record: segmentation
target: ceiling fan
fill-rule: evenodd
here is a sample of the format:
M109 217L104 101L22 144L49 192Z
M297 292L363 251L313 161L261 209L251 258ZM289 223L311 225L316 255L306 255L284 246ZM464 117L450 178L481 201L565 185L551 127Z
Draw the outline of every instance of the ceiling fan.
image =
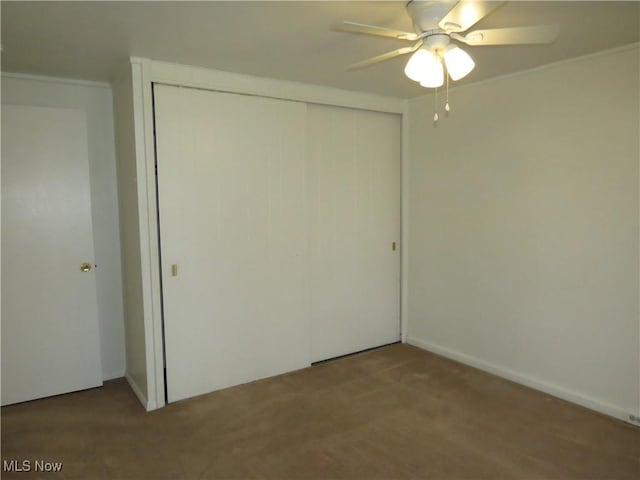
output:
M464 77L476 67L474 61L456 42L472 46L483 46L529 44L550 44L557 38L559 30L557 25L526 26L476 30L464 33L483 18L506 2L502 1L460 0L410 0L405 7L413 22L415 32L406 32L388 28L346 21L333 26L332 30L388 37L413 43L413 45L397 49L350 65L348 69L359 69L406 54L413 53L406 65L404 71L409 78L420 83L422 87L437 88L444 84L445 72L443 66L443 60L449 78L455 81Z

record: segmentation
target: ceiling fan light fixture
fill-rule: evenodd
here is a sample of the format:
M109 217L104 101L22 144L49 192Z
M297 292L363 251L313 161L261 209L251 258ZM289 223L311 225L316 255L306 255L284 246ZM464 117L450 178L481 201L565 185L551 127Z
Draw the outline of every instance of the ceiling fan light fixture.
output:
M405 6L413 22L414 32L408 32L390 28L345 21L332 27L333 30L386 37L413 42L413 45L400 48L351 64L348 70L355 70L407 54L412 54L405 67L404 71L407 77L425 87L436 89L434 97L437 97L437 89L446 82L448 95L449 79L456 81L462 79L475 68L475 63L468 53L452 43L452 40L472 47L500 45L540 45L553 43L558 36L559 30L557 25L541 25L484 29L467 32L470 28L506 2L497 0L410 0ZM445 110L450 111L447 100Z
M475 65L474 61L465 51L458 47L455 46L451 48L444 54L444 58L447 70L452 80L456 81L464 77L474 69Z
M442 86L444 83L444 70L442 65L439 61L431 67L428 71L425 71L422 77L419 82L422 87L431 88L436 88Z
M413 54L407 63L404 71L408 78L420 83L424 87L434 88L443 85L444 81L444 74L443 67L439 58L434 52L421 48Z
M420 48L410 57L405 67L404 72L407 77L414 81L419 82L422 75L422 73L431 60L432 53L422 48Z

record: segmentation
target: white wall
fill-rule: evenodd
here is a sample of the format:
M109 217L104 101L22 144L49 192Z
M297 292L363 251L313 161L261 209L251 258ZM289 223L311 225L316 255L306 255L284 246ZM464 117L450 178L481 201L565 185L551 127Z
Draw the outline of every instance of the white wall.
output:
M635 46L454 89L450 93L451 113L446 119L441 106L439 126L433 128L433 96L420 97L409 102L410 207L409 342L621 418L640 413L639 304L639 49Z
M125 358L119 232L113 124L112 93L108 85L68 80L2 73L2 101L9 104L72 108L82 109L86 112L89 155L94 244L97 267L95 271L99 320L103 379L123 377L125 369Z
M147 342L144 315L144 305L142 279L142 263L140 243L139 194L136 143L136 129L134 115L134 101L133 80L131 66L127 65L113 83L114 91L114 106L119 202L120 213L122 262L127 364L126 375L128 382L145 407L149 409L149 387L147 361Z

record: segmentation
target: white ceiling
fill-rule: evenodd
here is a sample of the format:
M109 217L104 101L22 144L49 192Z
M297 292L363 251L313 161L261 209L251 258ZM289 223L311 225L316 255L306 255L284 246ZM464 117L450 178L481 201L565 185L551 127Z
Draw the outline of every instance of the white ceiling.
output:
M1 14L2 70L91 80L110 81L116 66L131 55L280 79L290 80L406 98L422 95L426 91L404 76L403 69L407 57L401 57L358 71L346 71L348 64L407 45L398 40L330 31L332 23L348 20L412 31L411 22L405 11L405 2L307 2L3 2ZM515 1L503 5L471 29L558 23L561 30L559 39L551 46L465 47L476 61L477 68L460 83L472 82L639 41L640 37L640 1L533 2Z

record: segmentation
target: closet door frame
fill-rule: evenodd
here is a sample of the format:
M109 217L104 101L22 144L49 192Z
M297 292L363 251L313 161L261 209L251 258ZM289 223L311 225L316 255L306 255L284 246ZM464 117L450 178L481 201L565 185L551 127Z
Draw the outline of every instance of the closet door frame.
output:
M409 122L407 101L401 99L286 81L277 80L151 60L139 57L130 57L129 62L123 69L131 79L131 95L133 115L137 194L141 269L140 287L144 326L146 369L146 392L132 387L147 410L153 410L165 406L164 346L163 337L158 217L154 120L152 87L154 83L231 93L254 95L277 99L299 101L308 103L368 110L401 115L401 229L400 250L401 257L400 314L401 322L400 335L402 343L406 341L408 317L408 207L408 140Z

